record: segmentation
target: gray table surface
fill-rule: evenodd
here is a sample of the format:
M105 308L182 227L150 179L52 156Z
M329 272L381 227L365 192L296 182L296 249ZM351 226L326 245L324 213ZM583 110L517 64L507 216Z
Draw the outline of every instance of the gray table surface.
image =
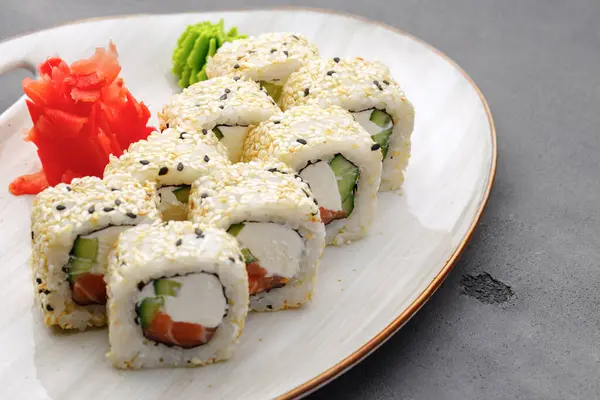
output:
M497 178L488 207L465 253L443 286L414 318L388 342L358 366L310 397L317 399L587 399L600 398L600 245L599 178L600 140L600 1L514 0L395 0L282 1L278 3L330 8L361 15L404 29L448 54L472 76L488 100L496 122L499 147ZM218 2L142 0L0 0L0 39L87 17L146 12L176 12L277 5L275 1L222 0ZM7 108L20 94L20 81L26 74L22 70L0 77L0 110ZM487 272L496 280L471 278Z

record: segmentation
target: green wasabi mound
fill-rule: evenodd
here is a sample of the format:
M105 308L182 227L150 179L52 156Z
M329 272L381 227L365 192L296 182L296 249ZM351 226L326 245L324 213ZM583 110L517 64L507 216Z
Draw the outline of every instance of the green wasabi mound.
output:
M207 58L213 56L219 48L226 42L230 42L234 40L248 37L245 35L239 35L236 27L231 28L228 32L225 32L224 25L222 18L216 25L207 20L194 25L189 25L179 38L172 57L173 64L172 73L178 77L178 84L181 88L185 88L197 82L206 80L207 76L205 71Z

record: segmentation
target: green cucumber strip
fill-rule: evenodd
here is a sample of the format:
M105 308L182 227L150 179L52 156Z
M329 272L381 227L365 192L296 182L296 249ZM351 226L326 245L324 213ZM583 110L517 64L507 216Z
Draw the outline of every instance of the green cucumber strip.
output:
M172 191L172 192L180 203L188 203L190 190L190 185L182 185L176 189Z
M235 237L236 236L238 235L240 231L244 228L244 224L242 223L237 223L239 224L235 224L231 225L227 231L230 234Z
M257 259L251 252L248 248L243 248L241 251L244 258L246 264L249 264L257 261Z
M375 142L379 144L382 152L383 158L385 158L387 154L389 146L389 143L393 129L393 127L392 127L372 136L372 138Z
M351 194L342 202L342 209L345 213L348 217L352 212L354 208L354 196L355 195Z
M91 272L93 264L92 260L71 257L70 258L67 264L68 279L70 283L74 283L78 278L80 276Z
M218 127L215 127L213 128L212 129L213 132L219 141L220 140L223 138L223 134L222 133Z
M72 255L77 258L91 260L91 261L95 260L97 255L98 249L98 238L86 238L78 237L74 242L72 251Z
M181 283L172 280L166 279L158 279L153 282L154 289L156 295L173 296L177 296L178 293L181 287Z
M346 159L341 154L337 154L330 162L329 164L337 179L339 193L342 200L343 201L350 196L353 192L359 177L359 168Z
M391 123L392 119L389 114L383 111L376 109L372 112L372 113L370 117L370 121L374 123L380 127L385 128Z
M282 91L282 86L272 83L264 81L260 81L260 85L265 88L265 89L270 96L277 102L278 101Z
M142 328L147 329L150 324L158 312L160 311L164 304L164 298L160 297L149 297L144 299L137 310Z

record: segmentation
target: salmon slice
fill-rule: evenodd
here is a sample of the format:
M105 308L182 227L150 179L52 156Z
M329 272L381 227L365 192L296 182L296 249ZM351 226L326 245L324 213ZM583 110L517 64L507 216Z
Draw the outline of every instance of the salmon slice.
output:
M217 328L206 328L199 324L183 322L174 322L169 315L161 312L157 313L144 333L148 339L168 345L175 345L186 349L196 347L208 343L212 338L216 332Z
M249 293L251 295L268 290L284 286L290 279L278 276L267 276L267 271L259 265L259 263L255 261L246 265L249 283Z
M342 210L338 211L334 211L326 209L322 207L319 207L320 213L321 218L323 223L326 225L335 220L346 218L346 213Z
M79 276L76 281L72 285L72 297L74 302L80 305L100 304L105 305L107 296L106 287L102 274L95 274L88 273Z

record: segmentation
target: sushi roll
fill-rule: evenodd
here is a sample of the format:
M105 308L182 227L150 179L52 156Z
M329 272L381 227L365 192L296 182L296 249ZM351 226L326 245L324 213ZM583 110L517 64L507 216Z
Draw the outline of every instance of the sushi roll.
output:
M145 140L134 143L120 157L110 156L110 160L104 172L105 177L117 174L128 174L141 182L150 181L156 183L159 201L158 206L164 220L187 220L187 203L191 183L200 176L207 173L208 169L230 165L226 149L222 146L212 132L205 129L198 132L188 132L172 129L167 129L161 133L155 131Z
M166 224L161 223L137 227L122 234L111 257L107 273L109 333L110 350L107 356L115 367L136 369L169 366L199 366L230 358L233 348L242 332L248 310L248 278L239 247L235 239L222 230L195 225L190 222L172 221Z
M400 87L394 80L389 69L383 63L366 61L360 58L315 60L308 63L298 71L290 76L281 96L280 104L283 110L299 105L311 104L326 107L337 105L351 112L355 118L372 137L374 141L379 147L383 157L383 169L380 190L384 191L401 189L404 179L404 172L408 164L411 147L411 139L414 123L414 108Z
M250 308L257 311L278 310L300 306L311 298L318 265L323 250L325 233L319 215L319 211L306 183L282 163L253 162L236 164L226 169L215 170L209 175L203 176L194 182L190 196L190 216L194 222L215 226L226 230L238 240L248 272L250 300Z
M70 184L60 184L45 190L36 197L32 212L32 258L31 262L36 296L44 314L44 320L47 326L57 325L66 329L84 329L89 326L103 326L106 322L105 309L106 289L103 277L108 263L108 255L119 234L135 225L146 224L159 220L159 213L155 204L156 191L153 184L142 184L124 175L116 175L105 180L94 177L75 178Z
M318 203L321 218L326 227L327 243L338 245L364 237L371 225L376 212L376 195L380 182L382 165L381 160L382 156L379 146L371 140L370 136L352 117L350 113L336 106L324 109L314 106L299 106L290 109L282 114L262 123L250 132L244 147L244 160L268 160L273 158L285 163L295 170L309 184L313 194Z
M209 136L214 134L227 150L230 162L238 162L244 140L250 125L255 125L275 114L281 112L272 99L253 81L238 78L226 77L221 77L214 79L203 81L190 86L181 93L173 96L159 115L162 127L170 127L189 132L194 131L211 130Z
M317 47L300 34L278 32L276 33L267 33L245 39L236 40L220 47L215 55L207 61L206 71L209 78L220 76L244 76L260 83L277 102L283 85L291 73L297 70L308 61L318 57L318 51Z

